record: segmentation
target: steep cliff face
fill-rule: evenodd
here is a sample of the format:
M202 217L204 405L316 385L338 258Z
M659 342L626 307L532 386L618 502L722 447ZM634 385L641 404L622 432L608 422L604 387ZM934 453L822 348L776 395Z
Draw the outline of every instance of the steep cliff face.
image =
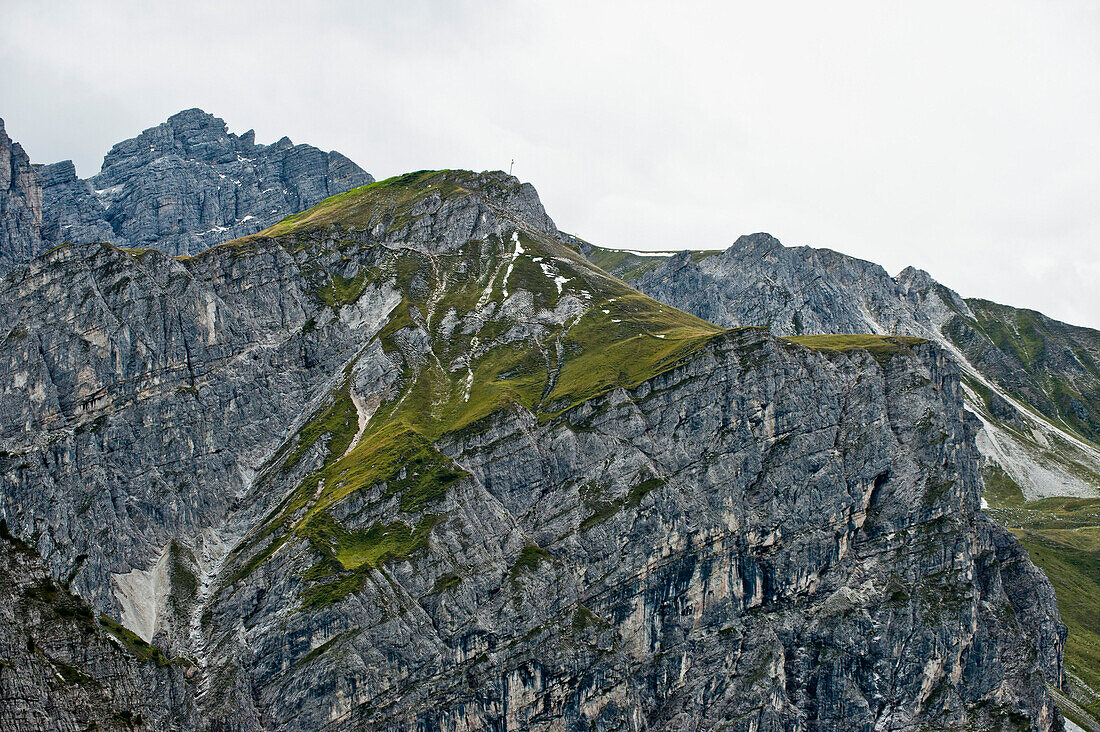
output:
M767 325L774 333L898 333L927 338L942 345L961 370L967 404L983 425L976 440L982 454L986 504L997 521L1013 529L1055 583L1062 614L1070 628L1066 658L1080 725L1100 730L1100 636L1097 631L1100 590L1100 441L1100 332L1061 323L1036 312L975 299L965 300L921 270L908 268L892 278L878 265L826 250L784 247L765 233L742 237L726 252L692 252L652 257L584 245L590 259L618 273L652 296L723 325Z
M343 155L292 142L286 137L271 145L257 145L252 130L240 136L228 132L225 121L195 108L171 116L167 121L111 148L99 173L88 180L78 178L71 160L32 169L24 152L0 131L0 162L8 173L0 173L0 213L0 273L62 243L106 242L121 247L156 248L171 254L191 254L265 228L286 216L307 209L327 197L374 181L372 177Z
M5 131L3 120L0 118L0 275L16 263L25 261L40 252L41 245L42 205L41 192L34 170L27 155L19 144L12 141Z
M173 661L108 618L96 615L94 610L52 578L29 546L7 535L6 526L0 522L0 621L6 631L0 635L0 727L6 730L40 729L61 731L154 729L193 730L197 723L192 664L183 659Z
M127 246L126 238L117 234L106 218L106 210L102 201L94 194L90 182L78 178L74 164L69 160L38 167L37 171L42 190L44 214L42 238L47 248L58 246L66 242L88 243L93 242L105 242L120 246Z
M174 655L194 658L200 717L211 729L919 729L1060 729L1045 683L1061 685L1063 632L1049 587L1010 536L979 512L979 464L957 367L941 348L918 339L784 341L756 328L725 330L652 300L589 264L546 215L533 189L506 175L448 171L411 174L336 196L259 234L183 259L98 245L61 248L12 276L0 302L1 515L72 587Z

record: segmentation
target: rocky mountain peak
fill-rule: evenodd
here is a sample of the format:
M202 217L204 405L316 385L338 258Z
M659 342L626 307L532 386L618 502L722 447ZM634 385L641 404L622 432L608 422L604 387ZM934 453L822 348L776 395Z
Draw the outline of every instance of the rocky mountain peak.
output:
M214 245L259 230L290 214L309 208L329 196L374 180L343 155L325 152L308 145L294 145L287 137L269 146L254 144L254 133L239 137L229 132L224 121L199 109L181 112L135 138L116 144L104 159L103 170L89 181L92 197L104 209L103 218L129 246L157 247L174 254L191 254ZM63 213L72 207L60 207Z
M223 120L194 107L172 115L167 121L146 130L136 137L115 144L105 157L100 173L92 178L97 188L105 188L129 177L135 169L168 155L214 164L232 163L237 152L248 152L253 145L245 145L241 139L229 133L227 125Z
M101 171L87 180L79 179L71 160L31 169L21 148L0 132L4 205L13 212L0 227L0 272L12 268L43 251L67 243L105 242L122 247L157 247L171 254L192 254L231 239L253 233L291 214L304 210L327 197L373 181L372 177L344 155L293 142L285 137L271 145L256 145L253 130L239 136L229 132L225 121L200 109L187 109L127 140L115 144L105 157ZM14 193L10 181L15 166L22 166L19 188Z
M768 233L761 232L740 236L731 246L727 251L753 251L761 254L783 249L783 245L777 239Z

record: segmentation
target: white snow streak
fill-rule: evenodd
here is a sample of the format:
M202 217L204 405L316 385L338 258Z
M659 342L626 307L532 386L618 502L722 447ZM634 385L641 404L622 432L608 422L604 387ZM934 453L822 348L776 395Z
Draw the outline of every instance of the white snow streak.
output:
M474 336L471 340L470 351L467 355L467 374L464 385L463 401L468 402L470 397L473 381L472 360L479 341L478 337Z
M519 240L518 232L514 231L511 236L511 240L515 245L513 253L506 270L503 283L503 298L505 301L508 297L508 281L513 269L514 263L517 258L525 252Z

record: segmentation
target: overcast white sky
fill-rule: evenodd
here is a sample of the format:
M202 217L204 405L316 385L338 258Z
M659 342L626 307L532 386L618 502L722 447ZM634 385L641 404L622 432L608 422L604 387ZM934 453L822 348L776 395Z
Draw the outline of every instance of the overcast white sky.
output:
M505 169L514 156L517 175L533 183L559 227L604 246L653 249L725 248L740 234L767 230L787 244L826 247L879 262L893 274L912 263L964 294L1037 309L1069 322L1100 327L1100 4L1092 0L748 3L536 2L33 2L0 0L0 117L37 163L73 158L82 176L94 174L110 145L156 124L180 109L197 106L224 118L235 133L254 128L261 143L283 136L345 153L378 178L423 168Z

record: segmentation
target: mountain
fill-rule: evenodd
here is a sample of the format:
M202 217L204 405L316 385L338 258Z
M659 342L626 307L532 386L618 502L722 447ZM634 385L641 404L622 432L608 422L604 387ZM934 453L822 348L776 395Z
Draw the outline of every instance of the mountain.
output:
M189 659L196 715L207 729L729 729L1063 729L1053 696L1064 686L1062 627L1051 586L1014 537L980 510L981 464L959 364L944 348L923 338L876 336L777 337L758 327L724 329L652 299L588 262L579 252L587 245L558 231L531 186L500 173L418 172L353 189L259 232L189 257L97 244L61 246L8 275L0 292L0 518L64 585L172 659Z
M687 252L654 256L582 245L591 260L622 276L648 295L725 327L760 325L779 335L839 333L887 333L923 337L941 345L961 369L967 407L983 424L976 443L982 454L987 501L995 518L1015 531L1054 582L1071 633L1066 657L1082 701L1100 719L1100 633L1098 629L1100 586L1100 332L1055 321L1037 312L959 296L923 271L908 267L894 278L876 264L825 249L783 246L767 233L740 237L727 251Z
M50 248L66 243L106 242L121 247L158 248L171 254L195 254L212 246L254 232L316 204L326 197L375 180L339 152L327 153L309 145L294 145L286 136L272 145L256 145L252 130L239 136L228 132L224 121L195 108L170 116L167 121L111 148L99 173L86 181L78 178L71 160L37 167L32 174L24 171L20 186L27 190L29 227L21 224L20 233L0 231L0 272ZM0 141L0 149L9 149L11 144Z

